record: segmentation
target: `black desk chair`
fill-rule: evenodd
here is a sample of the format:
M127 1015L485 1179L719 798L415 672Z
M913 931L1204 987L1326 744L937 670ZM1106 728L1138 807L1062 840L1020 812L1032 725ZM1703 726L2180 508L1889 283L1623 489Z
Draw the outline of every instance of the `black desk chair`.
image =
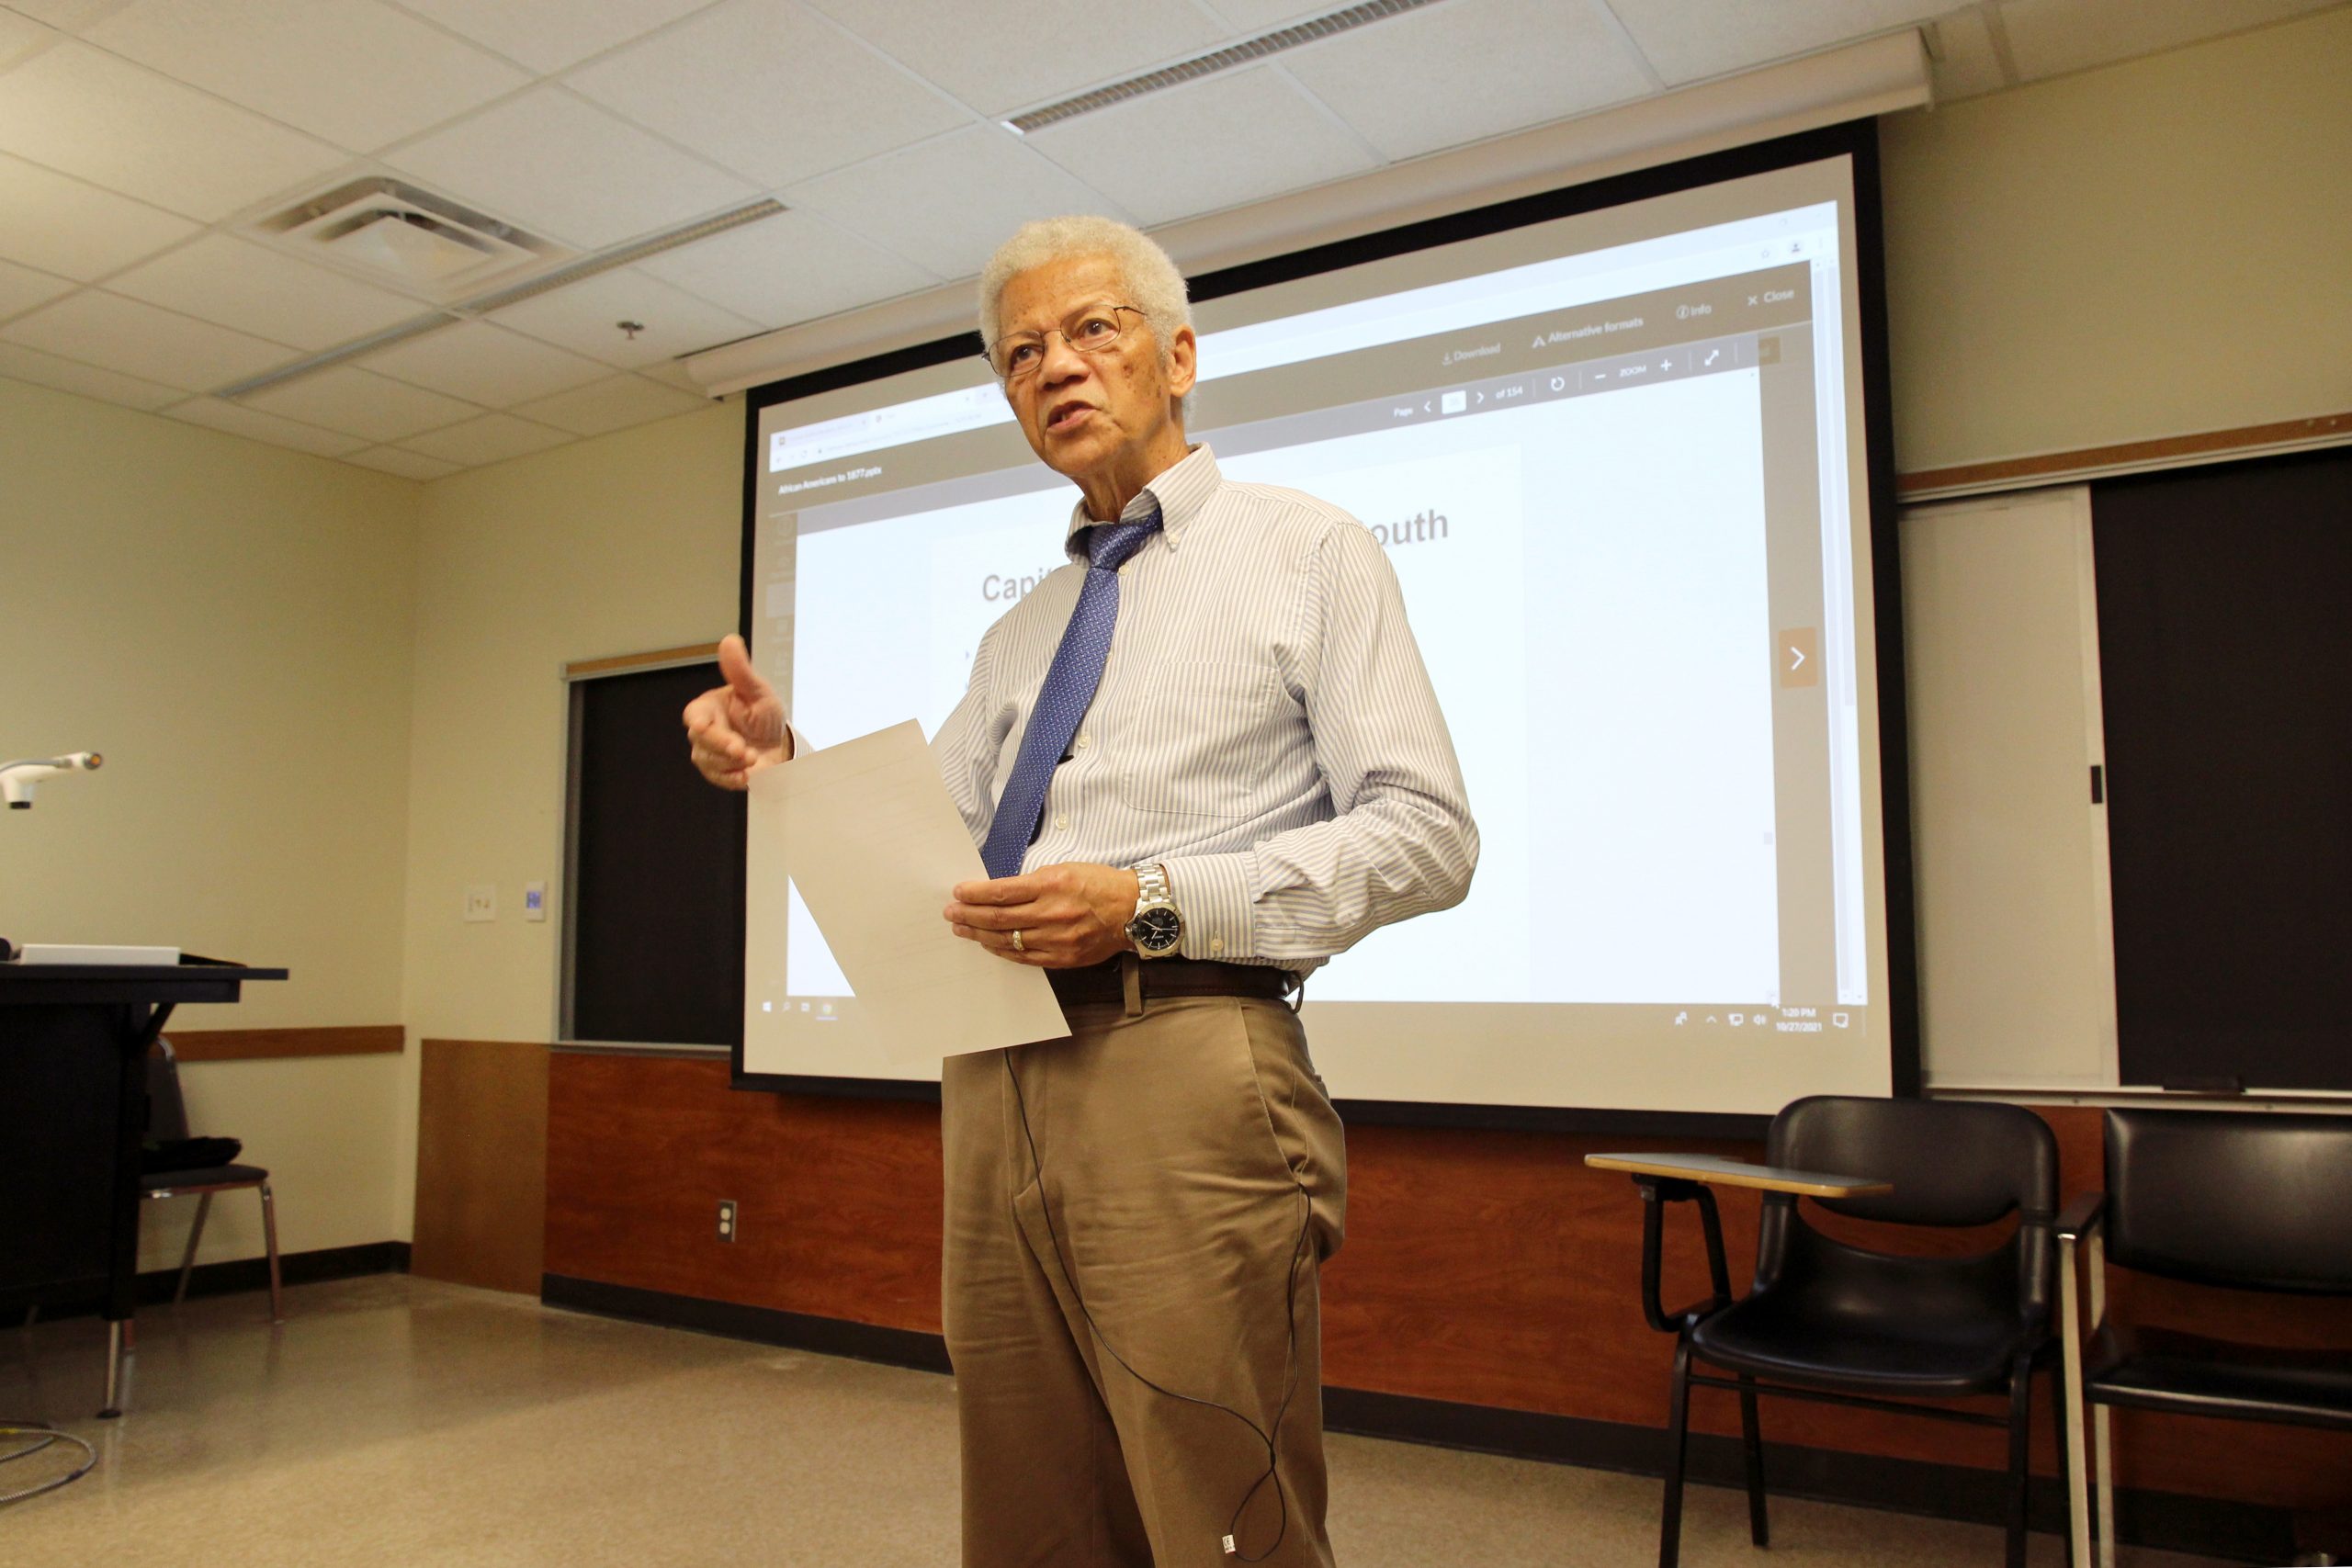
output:
M200 1199L186 1248L173 1301L175 1306L183 1302L214 1193L253 1188L258 1191L265 1234L272 1323L283 1323L280 1269L270 1173L265 1168L237 1163L213 1163L187 1168L141 1172L141 1201L194 1194ZM149 1058L150 1137L166 1145L189 1139L185 1103L177 1077L175 1057L167 1040L160 1040Z
M2106 1322L2104 1276L2108 1260L2139 1271L2230 1290L2352 1297L2352 1117L2112 1109L2105 1124L2106 1194L2086 1194L2069 1206L2059 1225L2068 1393L2066 1446L2071 1493L2070 1536L2076 1562L2087 1563L2088 1523L2083 1461L2082 1402L2094 1413L2099 1564L2111 1568L2114 1546L2109 1408L2118 1406L2352 1431L2352 1347L2330 1351L2270 1348ZM2075 1306L2075 1260L2078 1245L2087 1253L2088 1345Z
M1589 1156L1589 1164L1631 1171L1645 1202L1643 1271L1644 1309L1652 1327L1675 1336L1659 1564L1678 1563L1690 1391L1694 1384L1739 1393L1752 1540L1760 1548L1770 1541L1757 1395L1784 1396L2008 1428L2007 1565L2026 1562L2029 1418L2032 1373L2058 1371L2052 1306L2057 1151L2048 1125L2024 1108L1995 1103L1816 1097L1792 1102L1770 1123L1767 1168L1680 1156ZM1809 1195L1835 1213L1866 1220L1948 1228L1988 1224L2017 1212L2018 1229L1991 1252L1959 1258L1902 1256L1854 1246L1824 1235L1798 1212L1797 1197ZM1699 1202L1713 1291L1709 1299L1670 1314L1658 1302L1663 1205L1682 1199ZM1747 1297L1733 1300L1711 1182L1765 1190L1755 1279ZM2007 1416L1909 1402L2004 1395ZM1820 1174L1838 1170L1869 1172L1867 1179ZM1693 1366L1721 1368L1731 1377L1708 1375Z

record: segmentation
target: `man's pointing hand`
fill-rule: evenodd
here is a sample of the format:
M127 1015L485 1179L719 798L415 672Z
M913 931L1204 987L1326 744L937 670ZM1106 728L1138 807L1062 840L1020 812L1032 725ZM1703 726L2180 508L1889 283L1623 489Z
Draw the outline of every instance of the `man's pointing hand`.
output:
M683 714L694 765L713 784L737 792L747 788L752 773L789 758L790 739L782 702L773 687L753 668L741 637L729 633L718 645L718 662L725 683L701 694L686 705Z

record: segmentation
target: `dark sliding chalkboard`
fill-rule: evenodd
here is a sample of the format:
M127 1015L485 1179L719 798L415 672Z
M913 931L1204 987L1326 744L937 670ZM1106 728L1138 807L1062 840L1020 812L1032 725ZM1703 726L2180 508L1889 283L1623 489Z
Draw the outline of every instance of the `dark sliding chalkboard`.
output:
M2341 450L2104 481L2094 487L2094 536L2106 750L2120 1076L2123 1084L2352 1089L2352 452Z
M744 797L711 787L690 766L679 714L690 698L719 682L715 662L577 679L571 690L567 848L564 1036L569 1040L656 1044L736 1045L741 1030L743 900L746 818Z

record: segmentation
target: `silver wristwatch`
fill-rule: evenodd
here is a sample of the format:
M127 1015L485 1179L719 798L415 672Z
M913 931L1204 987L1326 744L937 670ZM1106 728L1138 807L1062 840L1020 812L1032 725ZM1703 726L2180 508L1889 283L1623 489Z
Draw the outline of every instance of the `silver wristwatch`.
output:
M1174 902L1164 865L1153 864L1136 868L1140 889L1135 914L1124 930L1140 955L1148 960L1177 953L1183 936L1183 919Z

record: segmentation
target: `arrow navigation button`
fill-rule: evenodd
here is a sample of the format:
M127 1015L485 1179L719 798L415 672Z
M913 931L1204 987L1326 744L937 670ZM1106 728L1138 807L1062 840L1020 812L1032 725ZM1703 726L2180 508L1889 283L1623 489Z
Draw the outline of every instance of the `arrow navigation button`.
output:
M1779 670L1779 684L1783 688L1815 687L1819 683L1817 628L1807 626L1783 629L1777 637L1775 660Z

